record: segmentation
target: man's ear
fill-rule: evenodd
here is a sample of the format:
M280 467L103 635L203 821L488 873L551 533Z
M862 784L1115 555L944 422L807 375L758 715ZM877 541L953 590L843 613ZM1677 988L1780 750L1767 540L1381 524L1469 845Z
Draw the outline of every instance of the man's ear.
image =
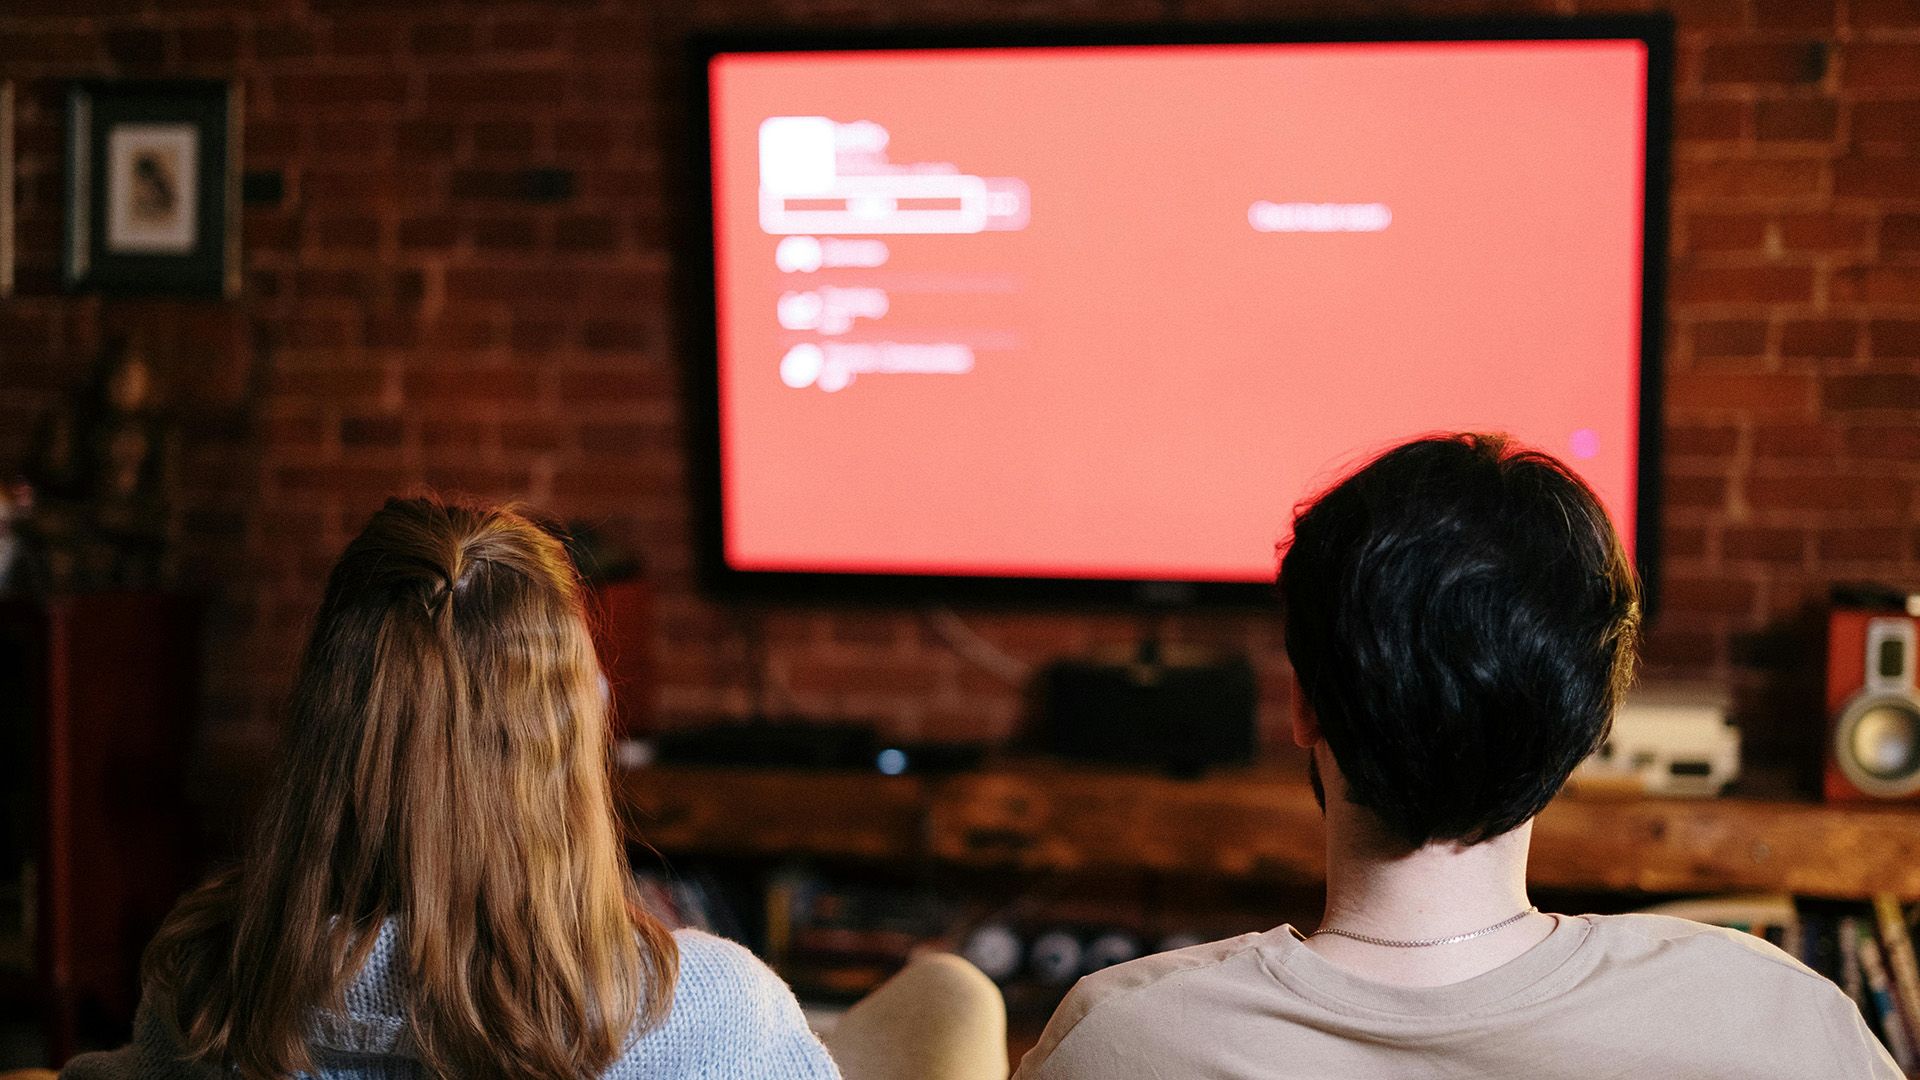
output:
M1292 738L1298 747L1310 750L1321 740L1320 722L1302 693L1297 678L1291 684Z

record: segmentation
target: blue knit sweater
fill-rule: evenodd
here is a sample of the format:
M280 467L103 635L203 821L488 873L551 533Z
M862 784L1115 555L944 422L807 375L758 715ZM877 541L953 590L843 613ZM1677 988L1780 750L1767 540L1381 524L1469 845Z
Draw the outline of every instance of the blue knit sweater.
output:
M622 1056L601 1075L610 1080L839 1080L839 1072L807 1025L789 988L750 952L735 943L696 931L676 931L681 962L671 1012L663 1023L632 1038ZM368 961L345 994L346 1011L318 1013L312 1023L310 1042L319 1071L314 1080L415 1080L426 1075L415 1056L403 1005L403 973L397 970L398 935L391 922L383 931ZM117 1051L76 1056L61 1073L62 1080L210 1080L220 1075L217 1070L181 1063L171 1025L143 1005L136 1020L133 1044Z

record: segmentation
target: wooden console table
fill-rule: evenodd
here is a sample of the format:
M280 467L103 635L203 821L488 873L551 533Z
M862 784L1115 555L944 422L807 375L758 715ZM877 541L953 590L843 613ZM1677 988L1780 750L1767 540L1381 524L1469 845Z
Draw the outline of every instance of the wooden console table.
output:
M657 766L624 773L620 781L623 814L634 838L666 851L734 855L805 855L870 860L929 860L961 867L1059 871L1122 870L1315 882L1324 872L1320 814L1304 777L1276 770L1224 771L1196 781L1057 764L1023 763L946 776L888 777L867 773ZM1566 796L1553 803L1536 822L1530 878L1535 886L1583 890L1665 892L1777 891L1810 896L1856 898L1882 892L1920 899L1920 807L1840 806L1733 798L1700 801Z

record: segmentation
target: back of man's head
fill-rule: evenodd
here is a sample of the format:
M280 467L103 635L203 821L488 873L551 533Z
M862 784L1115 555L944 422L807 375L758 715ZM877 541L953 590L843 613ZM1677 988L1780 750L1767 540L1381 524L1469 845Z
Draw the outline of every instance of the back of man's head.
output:
M1503 436L1462 434L1419 439L1384 454L1300 510L1279 576L1286 626L1286 645L1302 692L1346 782L1349 801L1371 811L1390 832L1413 847L1441 840L1475 843L1503 834L1534 817L1604 736L1633 667L1639 617L1637 584L1618 538L1592 491L1550 455L1513 447Z

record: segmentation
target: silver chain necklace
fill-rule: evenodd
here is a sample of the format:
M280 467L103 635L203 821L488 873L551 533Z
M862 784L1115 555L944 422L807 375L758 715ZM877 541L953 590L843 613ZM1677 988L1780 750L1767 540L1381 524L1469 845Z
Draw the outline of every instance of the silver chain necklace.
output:
M1538 910L1536 906L1530 906L1524 910L1497 923L1476 931L1436 939L1404 941L1379 938L1335 928L1321 928L1309 937L1324 934L1341 936L1378 946L1397 948L1414 948L1444 945L1462 942L1495 932L1517 922Z

